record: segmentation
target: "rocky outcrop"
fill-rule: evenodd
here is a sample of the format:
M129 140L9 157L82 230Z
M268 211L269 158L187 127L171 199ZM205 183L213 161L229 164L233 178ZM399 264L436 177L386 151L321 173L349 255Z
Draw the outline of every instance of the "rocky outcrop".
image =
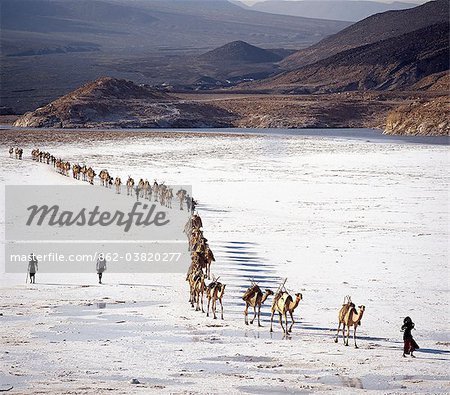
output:
M167 94L145 86L141 86L129 81L105 77L89 83L43 107L25 114L15 121L14 126L25 127L86 128L127 128L196 127L227 127L232 125L233 114L209 104L184 101Z
M430 101L400 106L389 113L387 119L384 134L410 135L437 136L448 136L450 131L450 122L448 117L449 109L449 100L445 97L441 97Z

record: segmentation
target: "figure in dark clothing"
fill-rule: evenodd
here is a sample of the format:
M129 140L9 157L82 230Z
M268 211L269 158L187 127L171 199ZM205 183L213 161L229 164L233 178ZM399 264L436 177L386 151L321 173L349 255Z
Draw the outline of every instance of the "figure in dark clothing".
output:
M187 211L190 212L191 212L191 203L192 201L190 196L188 195L190 194L187 194L186 199Z
M35 283L35 275L38 270L38 261L35 255L32 253L31 255L30 253L30 258L28 267L28 271L30 279L30 283Z
M404 344L404 348L403 357L406 357L407 354L409 354L414 358L413 352L418 349L419 349L419 347L413 338L411 331L414 329L415 325L412 321L410 317L406 317L404 320L404 324L402 325L401 329L404 333L403 336Z
M105 270L106 272L107 267L106 266L106 260L103 254L100 254L100 255L97 261L96 268L97 273L99 278L99 284L102 284L102 275Z

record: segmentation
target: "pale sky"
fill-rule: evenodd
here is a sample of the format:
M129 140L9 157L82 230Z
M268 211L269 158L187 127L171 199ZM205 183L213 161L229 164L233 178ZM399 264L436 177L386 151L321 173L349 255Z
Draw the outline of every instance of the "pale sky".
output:
M388 3L391 3L397 1L409 3L420 4L422 4L428 1L429 0L371 0L373 1ZM265 0L240 0L241 2L246 4L251 5L257 2L263 1L267 1ZM285 0L288 1L300 1L298 0ZM360 1L358 0L352 0L355 1Z

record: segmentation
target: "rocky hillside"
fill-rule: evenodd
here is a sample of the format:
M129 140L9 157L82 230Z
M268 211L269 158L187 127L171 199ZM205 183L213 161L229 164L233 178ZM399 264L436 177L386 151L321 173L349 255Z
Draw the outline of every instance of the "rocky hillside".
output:
M105 77L87 84L76 90L35 111L26 113L15 122L14 126L27 127L89 128L94 127L102 128L107 127L137 128L166 127L222 127L232 125L233 114L208 104L183 101L169 95L144 86L139 86L130 81Z
M276 62L282 59L280 55L265 49L260 48L243 41L238 40L226 44L220 47L199 56L199 59L213 63L228 62L238 63L241 62L255 63Z
M435 0L414 8L405 10L391 11L373 15L348 27L341 31L328 37L306 49L299 51L288 57L281 62L282 67L291 70L310 64L329 57L340 52L402 35L406 33L412 32L434 24L448 22L449 10L449 0Z
M321 93L363 90L389 90L408 89L422 79L433 74L447 71L449 67L449 22L434 25L396 37L353 49L341 52L335 55L294 71L284 73L271 79L258 83L258 87L285 93Z
M448 97L441 97L430 101L409 104L401 106L395 109L388 114L385 130L385 134L412 135L433 135L448 136L450 133L450 121L448 117L450 107Z

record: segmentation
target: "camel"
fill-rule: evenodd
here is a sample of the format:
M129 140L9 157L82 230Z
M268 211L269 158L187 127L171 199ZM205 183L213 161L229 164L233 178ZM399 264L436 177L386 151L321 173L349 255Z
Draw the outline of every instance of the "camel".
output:
M348 312L350 308L354 308L355 304L351 302L351 296L349 295L345 295L343 303L341 309L339 310L338 317L338 322L339 322L336 336L335 340L336 344L338 341L338 337L340 329L341 323L345 323L344 322L345 317ZM343 332L345 335L345 324L344 324Z
M39 156L39 152L40 152L38 148L31 150L32 159L36 161L38 160ZM10 149L10 155L12 155L12 151L11 150L13 150L13 148Z
M216 319L216 305L217 299L221 306L221 318L223 321L223 305L222 300L224 292L226 285L219 282L215 279L207 286L206 291L206 295L208 300L207 309L207 317L209 317L209 308L211 303L211 310L213 314L213 318Z
M299 303L302 299L302 293L295 293L296 298L294 302L292 296L285 291L279 291L275 296L271 309L272 312L271 317L271 323L270 332L273 332L273 326L272 328L274 314L278 311L279 315L281 328L286 336L292 331L292 328L295 322L293 317L293 313ZM288 327L287 313L289 313L292 322L288 330ZM283 327L282 316L284 316L285 324L287 326Z
M11 147L9 149L9 153L11 159L13 157L14 149L15 148ZM33 153L32 154L33 156Z
M165 205L166 197L166 193L167 187L168 186L164 185L164 182L160 184L158 188L159 198L160 205L163 206Z
M365 309L365 305L358 306L359 312L356 311L355 305L351 302L347 304L344 304L341 308L339 312L339 322L335 342L338 343L338 337L341 324L342 322L343 326L343 341L345 346L348 346L349 337L350 333L350 327L353 326L353 335L355 348L358 348L356 341L356 331L357 327L360 323L364 313ZM345 339L345 327L347 327L347 339Z
M119 194L121 193L121 186L122 182L120 177L117 176L115 179L114 184L116 188L116 193Z
M213 253L209 246L210 245L206 243L205 248L204 255L206 259L206 275L209 281L210 278L210 269L212 262L215 262L215 258Z
M80 166L78 164L74 164L72 167L73 178L78 179L79 181L80 177Z
M146 179L145 179L143 187L144 195L144 199L149 199L149 190L151 194L150 184L148 180Z
M80 172L82 176L83 181L87 181L87 170L88 170L86 166L87 165L82 165L84 166L80 167Z
M274 294L270 289L266 289L264 295L263 293L257 284L253 284L244 294L242 298L245 301L246 305L244 312L245 320L245 324L248 325L248 307L252 306L254 310L254 317L250 322L252 325L257 315L258 317L258 326L261 327L260 320L260 314L261 306L266 300L270 296Z
M172 208L173 190L172 188L167 188L165 195L165 197L166 207L171 208Z
M126 184L127 190L127 195L133 195L133 188L135 183L133 179L129 174Z
M96 174L94 170L90 167L87 170L86 174L88 181L91 185L94 185L94 178Z
M192 272L189 276L189 282L191 293L190 301L193 308L195 303L196 305L195 311L199 311L201 306L201 311L204 312L203 302L205 289L206 289L205 280L205 276L202 270L198 268L195 272Z
M104 169L100 171L99 176L99 177L101 181L101 185L107 187L108 187L110 176L107 170L105 169Z
M69 172L71 168L71 166L70 162L66 161L68 162L63 162L63 173L65 176L69 176Z
M155 178L152 188L152 191L154 198L155 203L158 199L159 186Z
M20 159L21 161L23 153L23 149L21 148L16 148L15 151L15 157L16 159Z
M140 197L144 197L144 180L141 178L138 183L137 187L140 194Z
M176 194L177 198L179 199L180 205L180 210L183 210L183 203L185 200L185 196L186 198L187 191L183 189L180 189Z

